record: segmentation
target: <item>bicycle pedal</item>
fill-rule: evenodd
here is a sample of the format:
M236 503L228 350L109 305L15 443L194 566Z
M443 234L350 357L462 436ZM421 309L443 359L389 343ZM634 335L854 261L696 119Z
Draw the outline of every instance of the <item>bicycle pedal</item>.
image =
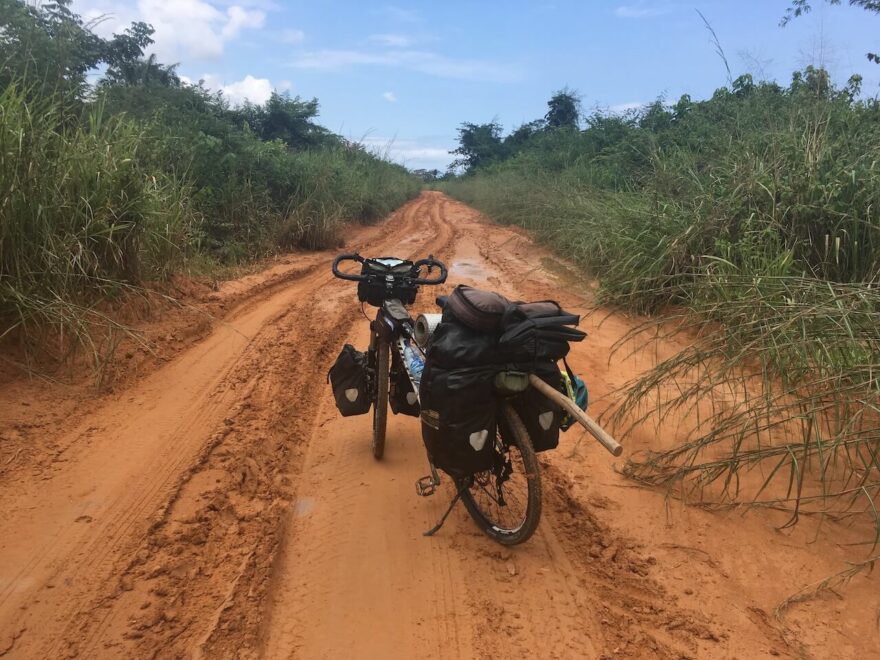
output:
M422 497L427 497L433 495L436 491L436 484L432 476L425 476L416 481L416 488L417 494Z

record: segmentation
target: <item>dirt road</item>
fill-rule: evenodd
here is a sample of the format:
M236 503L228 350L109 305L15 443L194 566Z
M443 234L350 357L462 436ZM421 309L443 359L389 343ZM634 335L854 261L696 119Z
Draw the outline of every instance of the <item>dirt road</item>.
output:
M880 601L875 577L856 579L843 599L826 597L796 605L782 622L772 616L775 605L805 584L835 572L852 556L847 529L802 526L782 535L764 515L714 514L665 501L663 495L634 487L614 471L615 460L577 431L567 433L556 452L543 456L546 506L538 534L523 547L506 550L480 535L460 507L436 538L422 537L448 503L449 487L432 498L417 498L413 483L427 472L417 419L391 417L385 460L376 463L369 451L370 417L339 418L326 382L326 371L343 343L366 344L366 326L351 285L331 278L329 252L295 256L264 273L227 284L214 296L229 302L223 320L181 341L174 357L106 397L76 400L58 385L14 382L3 387L0 412L0 655L5 658L94 657L442 658L499 657L878 657ZM437 193L425 193L376 227L354 231L346 246L364 254L420 257L432 253L451 265L450 281L497 289L515 298L554 299L582 314L591 306L591 288L521 232L484 223L474 211ZM609 358L609 348L634 322L622 316L592 316L582 324L592 336L573 351L573 367L586 376L598 412L609 392L648 365L649 355ZM659 433L644 431L629 439L627 451L659 446ZM415 308L431 311L436 291L424 290ZM675 429L663 429L662 445L674 440Z

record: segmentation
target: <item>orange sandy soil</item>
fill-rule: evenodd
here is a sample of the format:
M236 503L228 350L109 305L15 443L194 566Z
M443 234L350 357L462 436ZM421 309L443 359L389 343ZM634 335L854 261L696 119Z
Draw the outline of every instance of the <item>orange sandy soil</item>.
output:
M865 556L858 529L808 520L783 533L773 513L709 513L627 482L617 471L628 453L674 444L679 428L641 429L627 439L625 457L615 460L577 428L564 435L558 450L542 454L545 507L539 530L525 546L505 549L481 535L460 506L435 538L421 536L439 517L452 494L448 479L434 498L417 498L413 482L428 472L416 418L391 417L384 461L370 457L370 417L339 418L325 377L343 342L365 346L368 332L351 284L332 278L329 252L285 256L265 271L223 284L216 291L196 284L185 287L187 305L140 324L152 350L123 346L102 394L91 387L9 377L0 390L0 655L6 658L102 657L310 658L645 658L880 657L878 576L861 574L843 591L795 604L781 621L772 612L785 597ZM433 297L462 281L524 299L557 299L565 308L586 314L592 306L591 289L565 264L517 230L488 224L473 210L438 193L424 193L377 227L353 229L346 247L368 255L437 256L451 265L448 285L422 292L415 311L434 311ZM653 350L609 357L610 349L639 319L591 314L581 323L591 336L572 350L571 365L589 381L596 414L608 405L614 390L652 364Z

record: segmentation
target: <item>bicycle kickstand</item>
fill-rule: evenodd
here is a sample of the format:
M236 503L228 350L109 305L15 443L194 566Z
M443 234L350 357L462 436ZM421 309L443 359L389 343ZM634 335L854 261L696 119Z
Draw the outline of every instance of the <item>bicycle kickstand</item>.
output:
M455 506L461 498L464 491L467 487L466 483L459 488L446 511L435 526L423 533L423 536L433 536L436 532L440 530L443 525Z

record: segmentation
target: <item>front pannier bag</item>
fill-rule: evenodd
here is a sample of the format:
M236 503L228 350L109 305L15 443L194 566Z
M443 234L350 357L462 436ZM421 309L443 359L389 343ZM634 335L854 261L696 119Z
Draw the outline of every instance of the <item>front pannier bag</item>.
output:
M389 403L393 413L419 417L419 400L404 366L403 361L398 352L392 348L392 357L389 382L390 387L389 394Z
M338 410L344 416L351 416L365 414L370 410L371 400L368 383L368 370L366 354L356 350L351 344L346 344L328 373L328 379L331 384Z

